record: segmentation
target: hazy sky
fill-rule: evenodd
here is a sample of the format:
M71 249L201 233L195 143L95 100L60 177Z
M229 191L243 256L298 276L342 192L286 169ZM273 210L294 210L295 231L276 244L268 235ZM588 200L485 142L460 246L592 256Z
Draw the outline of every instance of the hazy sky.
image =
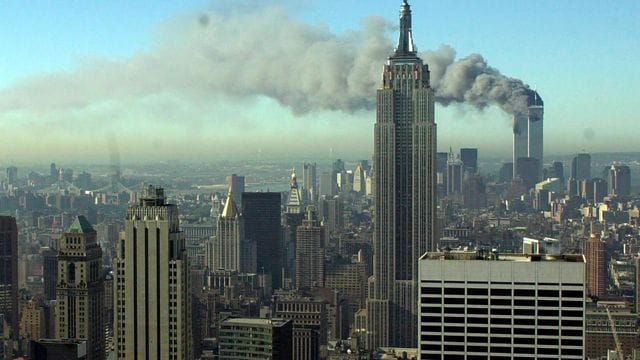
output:
M54 161L93 159L107 164L114 137L123 160L154 157L213 159L229 157L325 157L362 158L372 154L375 92L380 80L381 66L395 44L400 0L196 1L163 2L153 1L15 1L0 3L0 122L0 163L25 160ZM640 3L636 0L602 1L513 0L412 1L414 39L419 50L477 68L521 81L538 91L545 100L545 154L608 151L639 151L637 111L631 112L640 91ZM494 105L481 111L465 103L436 107L439 149L478 147L481 155L510 157L511 139L510 116ZM457 77L461 69L448 75L441 73L443 79ZM438 65L431 68L437 78Z

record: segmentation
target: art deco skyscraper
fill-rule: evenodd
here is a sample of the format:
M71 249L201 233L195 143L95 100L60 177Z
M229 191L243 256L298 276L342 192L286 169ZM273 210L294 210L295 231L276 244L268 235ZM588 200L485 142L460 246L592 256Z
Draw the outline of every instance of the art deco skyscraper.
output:
M124 239L120 240L114 268L114 336L116 340L117 359L168 359L185 360L192 359L191 348L191 300L189 296L189 287L188 264L184 238L179 229L178 209L175 205L165 203L164 189L150 186L143 191L138 205L131 206L128 210L125 224Z
M411 6L404 0L400 12L400 33L398 46L383 68L381 88L377 92L377 113L374 144L375 185L374 274L371 279L369 295L367 302L369 343L372 348L380 346L415 347L417 343L417 274L419 257L437 246L436 227L436 124L434 118L434 96L428 67L418 56L412 37Z
M60 241L58 252L58 279L56 287L57 312L56 331L56 338L63 340L81 340L86 341L87 349L87 359L105 359L105 332L103 314L103 302L104 290L102 278L102 251L97 242L97 236L96 232L84 216L78 216L71 225Z

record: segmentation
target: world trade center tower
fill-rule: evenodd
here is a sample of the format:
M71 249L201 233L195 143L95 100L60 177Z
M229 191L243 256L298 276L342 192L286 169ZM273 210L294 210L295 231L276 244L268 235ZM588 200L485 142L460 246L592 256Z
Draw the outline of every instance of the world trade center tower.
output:
M427 251L433 251L437 245L436 228L436 128L434 117L434 96L428 67L418 56L412 38L410 5L404 0L400 12L400 33L398 46L383 68L381 88L377 92L377 112L374 145L375 185L374 270L370 283L367 305L367 345L372 349L382 346L417 347L417 289L418 259Z

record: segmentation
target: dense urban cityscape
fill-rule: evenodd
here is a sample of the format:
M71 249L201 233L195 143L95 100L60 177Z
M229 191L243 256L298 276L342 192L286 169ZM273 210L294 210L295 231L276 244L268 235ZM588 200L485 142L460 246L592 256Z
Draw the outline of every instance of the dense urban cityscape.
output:
M455 148L438 140L436 106L459 102L434 89L431 63L418 52L411 27L426 20L412 17L412 3L401 1L396 45L384 63L378 64L377 91L368 95L375 111L372 158L326 156L313 158L290 154L288 158L261 157L248 160L178 160L134 161L115 144L109 148L110 165L53 161L44 152L36 163L21 163L0 159L5 172L0 184L0 359L293 359L297 360L420 359L640 359L640 153L580 151L566 155L545 153L545 91L493 71L485 94L468 100L472 107L496 106L513 120L513 127L500 134L481 134L487 137L510 137L512 153L488 156L472 145ZM501 86L509 87L505 94L495 95Z

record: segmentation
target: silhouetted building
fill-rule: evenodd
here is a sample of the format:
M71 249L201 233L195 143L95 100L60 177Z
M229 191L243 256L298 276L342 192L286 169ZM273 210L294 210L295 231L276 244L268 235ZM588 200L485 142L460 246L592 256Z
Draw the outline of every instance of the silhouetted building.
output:
M45 300L56 300L56 289L58 269L57 250L52 248L47 247L42 249L43 265L43 281Z
M608 182L609 186L608 193L610 195L623 196L629 196L631 193L631 179L630 168L625 165L612 165L608 172Z
M242 199L242 208L245 226L245 238L256 243L257 265L257 271L261 274L265 273L271 275L272 279L272 288L280 288L282 284L281 274L283 265L281 246L281 194L276 192L248 192L243 194Z
M335 172L331 171L332 172L323 172L320 177L320 183L319 188L320 186L319 195L322 196L333 196L337 195L338 191L338 186Z
M428 66L417 56L417 50L413 43L410 5L405 0L400 8L400 34L397 48L389 58L383 70L382 83L377 93L377 112L374 141L375 193L374 249L375 265L367 302L369 345L373 348L384 346L415 347L417 343L418 321L417 301L418 297L417 260L424 252L435 248L438 242L436 223L436 125L434 115L434 95L430 83Z
M0 216L0 314L3 314L5 320L9 325L12 339L17 339L19 334L18 295L18 231L15 218L10 216Z
M540 179L540 161L535 158L526 157L524 158L518 158L516 161L516 171L514 175L520 177L523 181L524 185L529 189L533 188Z
M18 168L14 166L7 167L6 174L7 183L10 184L14 185L17 183L18 177Z
M509 182L512 180L513 176L513 172L514 164L510 162L506 162L508 163L504 163L500 169L499 174L499 178L500 182Z
M571 164L571 177L579 181L587 179L591 179L591 156L585 153L581 153L574 157Z
M551 166L550 171L548 175L549 178L558 178L564 184L565 179L564 176L564 167L562 162L554 161Z
M464 171L467 173L473 174L477 173L478 169L478 148L460 148L460 158L463 163L464 167Z
M472 209L480 209L486 207L487 203L486 191L486 187L482 176L476 173L472 174L473 175L466 176L464 183L463 190L463 203L465 208Z
M41 360L80 360L89 359L87 355L87 345L85 341L73 340L45 339L42 339L30 342L30 352L31 358Z
M180 231L177 205L165 203L164 189L150 186L143 190L138 205L129 206L125 223L124 238L118 242L118 255L114 263L114 284L115 292L114 327L115 347L118 359L165 359L188 360L192 359L190 279L184 237Z

